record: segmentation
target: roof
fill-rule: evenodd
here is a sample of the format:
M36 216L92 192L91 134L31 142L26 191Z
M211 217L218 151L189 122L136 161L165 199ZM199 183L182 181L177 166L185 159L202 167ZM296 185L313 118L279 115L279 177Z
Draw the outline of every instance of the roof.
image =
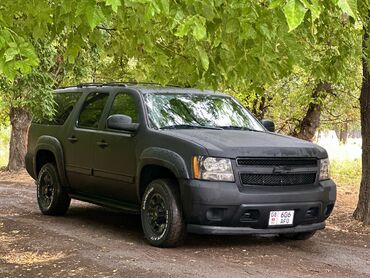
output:
M213 90L203 90L195 88L189 88L183 87L176 85L162 85L157 83L153 83L147 82L141 83L129 82L125 83L115 82L110 83L85 83L74 86L64 87L58 88L54 91L59 92L68 92L77 91L88 88L90 89L94 88L99 90L103 89L107 89L114 88L114 89L121 88L125 88L136 89L138 92L146 94L147 93L169 93L169 94L173 93L194 94L212 94L225 95Z

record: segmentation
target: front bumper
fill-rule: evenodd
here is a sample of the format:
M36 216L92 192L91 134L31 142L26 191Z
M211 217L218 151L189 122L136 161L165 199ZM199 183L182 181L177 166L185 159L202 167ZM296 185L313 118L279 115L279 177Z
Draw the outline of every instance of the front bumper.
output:
M293 227L285 228L277 228L255 229L247 227L231 227L217 226L199 225L189 224L187 227L188 232L198 234L202 234L225 235L239 235L252 234L254 235L273 234L294 233L316 231L325 228L325 222L317 223L306 225L301 225Z
M205 234L272 234L301 232L318 230L325 228L325 221L332 212L336 198L336 186L334 182L330 180L323 181L318 184L303 186L246 186L242 187L236 183L220 182L215 182L192 180L184 180L181 184L181 195L184 212L188 227L189 232ZM293 225L288 226L280 226L268 227L269 213L273 210L295 210Z

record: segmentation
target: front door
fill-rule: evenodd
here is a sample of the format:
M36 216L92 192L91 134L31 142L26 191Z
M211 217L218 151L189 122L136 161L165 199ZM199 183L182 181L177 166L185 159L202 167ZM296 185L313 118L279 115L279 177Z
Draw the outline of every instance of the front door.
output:
M135 183L136 167L136 137L134 132L110 130L105 126L97 134L95 145L95 154L93 171L95 177L100 185L100 194L105 195L106 197L130 203L138 203ZM138 105L139 101L138 97L129 93L118 93L115 96L109 111L107 117L114 114L120 114L130 116L133 123L139 123Z

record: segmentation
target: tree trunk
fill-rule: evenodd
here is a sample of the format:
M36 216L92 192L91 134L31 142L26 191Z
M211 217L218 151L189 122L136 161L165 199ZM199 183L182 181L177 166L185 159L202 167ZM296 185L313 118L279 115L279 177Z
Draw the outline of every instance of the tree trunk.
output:
M293 135L301 139L309 141L313 141L315 135L320 123L321 111L322 103L321 99L327 98L325 93L332 91L331 83L320 82L316 87L312 94L312 98L314 101L310 103L308 109L304 118L301 122L299 126L299 131L294 134Z
M270 106L269 102L273 99L272 98L267 96L257 96L255 100L253 101L253 105L251 111L256 117L256 118L260 120L264 119L268 109Z
M339 134L339 139L341 143L345 144L347 143L348 135L348 124L346 121L340 129Z
M11 108L10 115L10 119L12 130L11 129L10 147L9 156L9 160L7 168L10 171L18 170L25 167L25 156L27 149L28 131L31 123L32 117L30 113L26 109L22 108Z
M360 100L361 114L361 123L362 145L362 177L358 202L357 207L354 213L354 218L358 220L363 222L368 225L370 224L370 77L368 65L367 60L367 56L363 54L362 58L363 70L363 77ZM363 50L364 54L367 46L368 35L365 30L363 38Z

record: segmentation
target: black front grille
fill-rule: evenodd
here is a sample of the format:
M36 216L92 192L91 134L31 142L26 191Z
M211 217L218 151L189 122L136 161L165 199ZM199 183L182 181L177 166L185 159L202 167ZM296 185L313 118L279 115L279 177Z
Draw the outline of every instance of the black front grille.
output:
M317 165L317 160L315 159L295 159L291 158L287 159L288 158L282 159L269 159L249 158L238 158L236 163L240 166L260 166L264 167L281 166L287 166L308 167L316 167Z
M316 175L315 173L295 174L250 174L242 173L241 178L242 184L247 185L267 185L274 186L295 185L315 184Z

